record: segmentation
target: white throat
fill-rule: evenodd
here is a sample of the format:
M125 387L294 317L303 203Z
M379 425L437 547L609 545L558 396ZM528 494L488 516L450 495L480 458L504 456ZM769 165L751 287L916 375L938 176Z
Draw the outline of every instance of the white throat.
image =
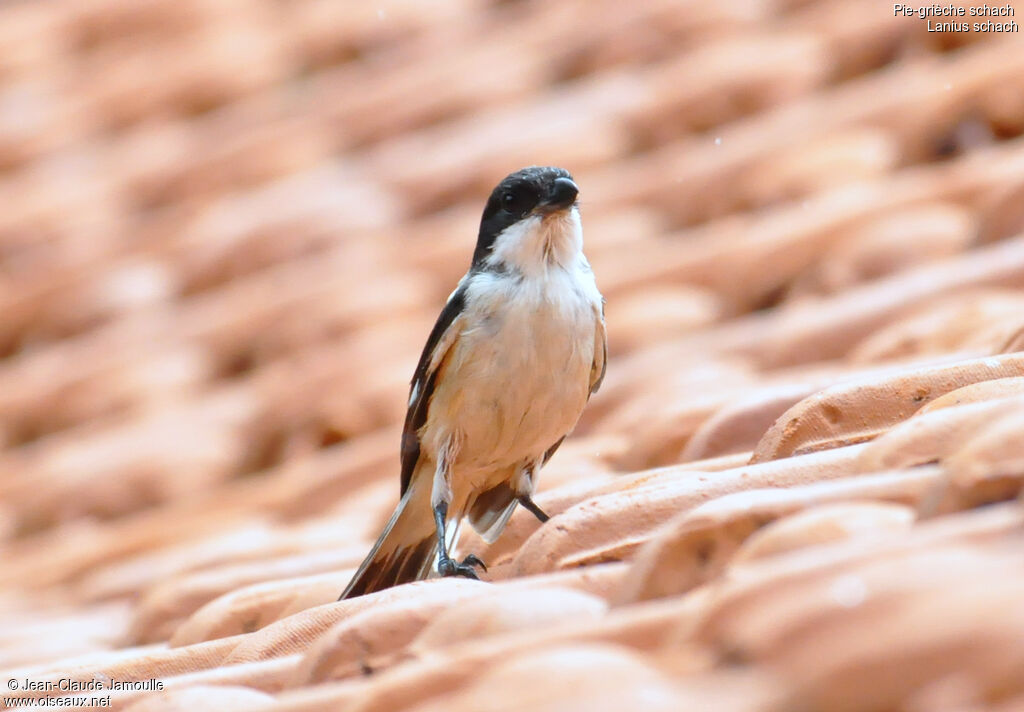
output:
M575 265L582 251L583 244L581 223L578 209L574 206L569 210L545 215L533 214L506 228L495 240L490 254L485 261L486 266L497 268L506 267L515 269L527 276L542 273L553 267L568 269Z

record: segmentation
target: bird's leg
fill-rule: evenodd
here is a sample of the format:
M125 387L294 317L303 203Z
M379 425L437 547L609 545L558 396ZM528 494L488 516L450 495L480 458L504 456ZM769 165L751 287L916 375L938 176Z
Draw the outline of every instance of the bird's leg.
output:
M447 516L447 502L442 501L434 505L434 513L437 532L438 546L438 562L437 566L438 572L442 577L455 576L461 576L473 579L479 579L474 567L480 567L487 570L483 562L473 554L469 554L460 562L453 559L448 555L445 539L445 524Z
M439 454L432 490L432 503L436 528L438 548L438 573L442 576L461 576L473 579L479 579L474 566L481 566L486 572L486 567L480 559L471 553L461 562L456 561L448 555L445 535L448 505L451 500L450 476L451 462L458 447L449 439Z
M533 478L536 465L529 465L520 472L516 486L517 494L516 499L523 507L537 518L542 523L546 523L550 517L532 500L532 494L534 485Z
M532 499L529 494L520 494L517 498L518 502L528 511L534 515L541 523L547 522L550 518Z

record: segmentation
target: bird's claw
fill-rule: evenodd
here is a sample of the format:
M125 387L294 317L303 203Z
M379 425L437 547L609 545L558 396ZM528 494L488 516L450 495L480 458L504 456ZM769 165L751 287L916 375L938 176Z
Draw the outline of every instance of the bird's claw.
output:
M486 564L478 557L474 554L470 553L465 557L461 563L471 567L480 567L485 573L488 569Z
M479 567L486 571L488 567L476 556L470 553L460 562L448 557L438 560L438 572L442 577L459 576L479 581L479 577L474 567Z

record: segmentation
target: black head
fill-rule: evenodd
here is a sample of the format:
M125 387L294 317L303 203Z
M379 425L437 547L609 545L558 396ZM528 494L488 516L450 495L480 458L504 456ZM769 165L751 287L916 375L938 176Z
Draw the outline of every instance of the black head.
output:
M535 214L543 214L569 209L576 203L578 189L569 172L562 168L531 166L509 174L492 191L483 213L473 263L478 264L486 258L498 236L507 228L521 220Z

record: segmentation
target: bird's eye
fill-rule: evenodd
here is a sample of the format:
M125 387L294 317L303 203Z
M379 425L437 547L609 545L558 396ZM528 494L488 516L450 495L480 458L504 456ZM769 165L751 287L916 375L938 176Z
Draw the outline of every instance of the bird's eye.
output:
M535 204L535 198L529 191L519 188L504 192L501 197L503 209L508 213L518 216L527 213Z

